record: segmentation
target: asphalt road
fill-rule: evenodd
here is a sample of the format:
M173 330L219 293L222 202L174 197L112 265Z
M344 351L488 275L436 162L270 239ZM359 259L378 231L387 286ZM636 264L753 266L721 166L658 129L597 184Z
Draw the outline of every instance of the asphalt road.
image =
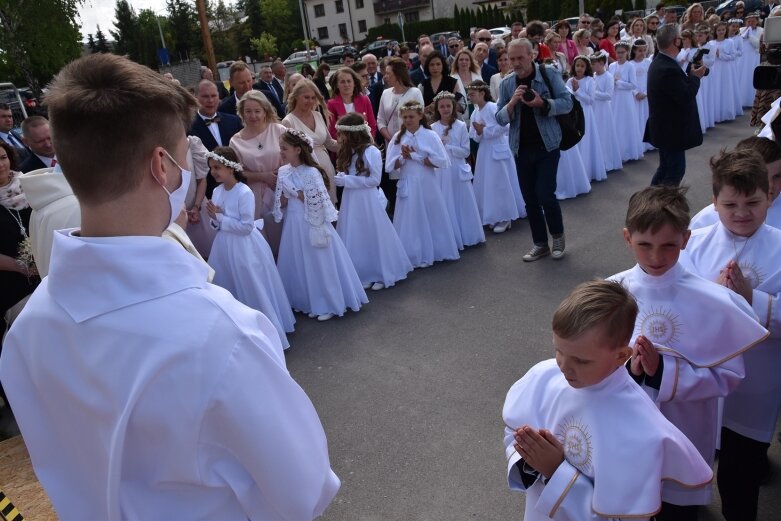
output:
M621 237L627 201L633 192L649 184L659 158L653 151L642 160L628 164L605 181L593 184L591 194L562 202L567 242L566 255L560 262L547 258L534 263L523 263L520 258L532 245L527 221L519 221L504 235L488 233L487 244L465 250L459 261L443 263L413 273L396 287L369 294L370 302L362 311L323 323L299 317L287 358L289 370L314 401L328 436L332 466L342 481L342 488L322 519L345 521L404 520L497 520L522 519L523 495L510 492L506 486L501 411L507 389L535 363L553 356L550 325L553 309L576 284L597 277L606 277L635 264ZM752 133L746 116L708 131L703 145L687 153L688 170L683 182L691 187L689 198L694 212L710 202L708 159L720 149L731 146ZM776 480L763 490L761 520L781 520L781 484ZM721 519L713 505L701 520ZM776 468L781 462L777 442L772 455Z

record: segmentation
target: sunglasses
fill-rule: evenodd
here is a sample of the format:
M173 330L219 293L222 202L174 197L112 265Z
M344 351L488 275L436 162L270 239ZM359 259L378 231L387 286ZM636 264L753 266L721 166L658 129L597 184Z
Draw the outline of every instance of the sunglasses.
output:
M483 42L490 42L491 40L491 38L489 36L488 38L484 37L482 38L478 38L478 41Z
M582 20L580 23L584 25L590 25L591 23L591 21Z
M447 47L452 48L457 48L461 46L458 44L451 44Z

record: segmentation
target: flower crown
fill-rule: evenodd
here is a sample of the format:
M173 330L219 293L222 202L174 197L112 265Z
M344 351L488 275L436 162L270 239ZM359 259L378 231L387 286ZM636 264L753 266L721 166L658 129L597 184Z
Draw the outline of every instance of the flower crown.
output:
M728 24L735 24L742 25L744 21L738 18L733 18L728 21Z
M205 157L209 159L212 159L222 164L227 167L239 172L243 172L243 168L241 164L230 160L216 153L209 151L211 152L206 152Z
M292 128L287 128L286 131L287 133L292 135L301 140L308 146L310 153L314 148L314 144L312 139L302 131Z
M364 132L367 134L371 135L371 127L365 122L360 125L341 125L337 124L335 127L337 131L350 132Z
M443 90L434 97L433 101L436 102L442 99L456 99L456 95L451 92L446 90Z
M605 49L601 49L599 52L591 55L589 57L591 61L595 61L601 59L609 60L609 55L607 51Z
M475 82L468 85L467 85L466 89L469 90L481 90L486 92L490 92L490 87L489 85L484 83L484 82L479 83Z
M424 111L424 106L417 102L413 104L407 104L403 105L398 109L399 113L399 115L400 113L407 110Z

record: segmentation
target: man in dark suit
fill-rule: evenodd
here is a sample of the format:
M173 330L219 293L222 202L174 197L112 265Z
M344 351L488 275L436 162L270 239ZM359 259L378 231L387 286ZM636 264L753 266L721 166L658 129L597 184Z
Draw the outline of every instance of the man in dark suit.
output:
M229 146L230 138L242 129L241 121L238 116L217 111L219 100L216 86L210 80L201 80L198 86L197 97L199 104L199 109L187 134L199 137L204 145L210 152L219 146ZM210 197L216 185L214 178L209 174L206 181L206 196Z
M706 70L704 66L695 67L689 66L688 73L682 70L676 60L680 38L678 25L673 24L662 26L657 32L656 40L659 51L649 67L647 85L649 108L649 116L646 126L644 139L659 149L659 166L651 181L652 185L679 185L685 173L685 150L701 145L703 140L696 101L696 95L699 89L700 81Z
M488 29L481 28L477 31L476 36L477 43L473 47L473 53L479 43L485 43L487 50L487 55L482 59L486 60L489 65L498 71L498 67L496 51L490 47L493 37L491 33Z
M281 120L285 115L285 111L283 103L283 93L281 87L279 91L274 83L274 77L271 66L265 65L261 67L259 72L260 76L260 80L253 85L253 89L261 91L276 110Z
M375 117L378 113L380 98L385 87L384 84L382 72L378 69L378 59L372 53L368 53L361 58L362 62L366 64L366 69L368 73L368 95L371 101Z
M229 72L230 73L229 80L234 93L223 100L219 106L218 111L225 114L236 115L236 106L239 99L247 92L252 89L253 78L248 66L244 61L236 61L231 66Z
M489 49L486 43L480 42L474 47L474 56L481 68L481 77L485 83L490 84L491 77L499 71L488 62Z
M13 114L10 106L4 103L0 103L0 140L13 147L16 153L17 163L23 162L29 157L30 152L18 138L12 134L12 130L14 125Z
M416 87L422 83L427 77L427 76L424 70L424 66L428 58L434 51L433 47L430 45L423 45L419 51L419 60L418 64L410 73L410 78L414 86Z
M19 165L19 169L24 173L43 168L48 168L56 166L57 162L54 148L52 142L48 119L41 116L30 116L22 122L23 143L30 149L31 153L27 159Z
M272 83L280 96L280 100L284 98L284 87L287 74L287 70L283 62L278 59L272 63L271 67L273 75L273 79Z

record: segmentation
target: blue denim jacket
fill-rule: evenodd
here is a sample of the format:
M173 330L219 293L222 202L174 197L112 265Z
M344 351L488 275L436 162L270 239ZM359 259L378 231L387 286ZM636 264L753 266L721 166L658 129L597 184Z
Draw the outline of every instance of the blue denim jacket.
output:
M550 93L539 71L539 65L534 64L536 74L531 87L550 103L550 109L547 115L543 114L542 110L538 108L533 109L538 128L543 142L547 151L552 151L558 148L561 140L561 131L555 116L568 113L572 110L573 104L571 96L559 72L550 67L546 67L546 75L553 89L553 94ZM496 114L496 120L501 125L510 124L509 143L514 155L518 154L519 145L521 110L521 102L515 104L513 118L508 112L506 106L517 87L516 82L516 73L512 72L503 79L500 85L497 105L499 109Z

